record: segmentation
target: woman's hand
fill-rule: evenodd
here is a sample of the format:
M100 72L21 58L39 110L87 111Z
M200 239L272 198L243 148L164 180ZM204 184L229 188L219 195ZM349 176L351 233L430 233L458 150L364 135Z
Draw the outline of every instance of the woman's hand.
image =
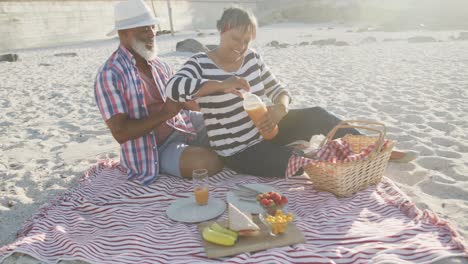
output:
M247 80L244 79L236 76L233 76L221 82L220 87L222 92L227 93L231 93L236 95L240 97L243 97L241 90L248 91L250 91L250 86Z
M188 110L194 111L198 111L199 113L200 109L200 108L197 102L193 100L194 101L188 101L184 103L183 104L183 109Z
M277 104L269 106L268 107L268 112L271 117L272 120L277 124L285 117L288 112L288 108L283 104Z
M178 114L181 109L183 108L183 105L184 104L173 101L172 100L168 98L165 103L161 111L161 114L164 115L169 119Z
M282 118L286 115L288 111L286 107L282 104L277 104L275 105L269 106L267 107L268 111L262 118L260 118L257 124L258 129L263 132L269 132L275 128L279 123Z

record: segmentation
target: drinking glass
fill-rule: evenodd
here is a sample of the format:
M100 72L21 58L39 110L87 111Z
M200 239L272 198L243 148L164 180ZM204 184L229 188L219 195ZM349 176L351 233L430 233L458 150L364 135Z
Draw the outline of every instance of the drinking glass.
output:
M194 191L196 203L199 205L206 205L208 202L209 194L209 190L208 171L205 169L195 169L192 174Z

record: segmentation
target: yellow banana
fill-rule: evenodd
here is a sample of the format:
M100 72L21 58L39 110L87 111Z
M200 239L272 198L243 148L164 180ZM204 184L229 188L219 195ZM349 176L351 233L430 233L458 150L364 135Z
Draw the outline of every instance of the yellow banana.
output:
M230 246L234 245L237 239L235 237L219 232L213 230L208 226L204 228L202 233L203 239L209 242L220 245L226 246Z
M237 232L231 230L223 227L216 222L215 222L209 227L214 231L223 233L233 237L237 240L238 235Z

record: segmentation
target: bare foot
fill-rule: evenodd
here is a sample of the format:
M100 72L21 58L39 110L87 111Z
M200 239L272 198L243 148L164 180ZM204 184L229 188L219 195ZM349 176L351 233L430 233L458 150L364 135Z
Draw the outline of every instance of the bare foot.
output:
M414 160L418 157L418 153L417 153L413 151L404 152L398 151L392 151L390 158L391 163L392 162L401 163L408 163Z
M395 160L404 158L406 154L405 152L397 151L392 151L390 158L390 160Z

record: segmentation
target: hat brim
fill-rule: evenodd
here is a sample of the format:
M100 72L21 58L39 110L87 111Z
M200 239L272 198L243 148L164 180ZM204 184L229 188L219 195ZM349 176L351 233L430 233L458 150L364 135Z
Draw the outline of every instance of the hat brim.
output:
M107 32L106 36L111 37L115 35L116 35L117 31L120 30L135 28L144 26L155 25L160 24L161 20L157 18L154 18L149 20L143 21L139 23L123 26L118 28L114 27L114 29L108 33Z

